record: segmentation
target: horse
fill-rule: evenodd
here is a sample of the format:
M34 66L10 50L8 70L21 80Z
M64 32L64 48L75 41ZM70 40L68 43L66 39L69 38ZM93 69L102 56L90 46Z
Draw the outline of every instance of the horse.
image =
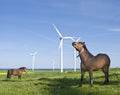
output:
M23 72L26 72L27 73L26 67L21 67L17 69L12 69L8 70L7 75L7 79L10 79L11 77L11 75L18 76L18 79L21 79L21 76Z
M79 85L80 88L82 85L83 80L85 72L86 70L89 74L90 80L90 85L92 88L93 84L93 71L97 71L101 69L102 69L103 72L105 76L105 79L103 84L105 84L109 83L109 73L110 59L108 55L106 54L100 53L95 56L90 53L87 48L85 44L85 42L73 42L72 45L79 53L78 57L79 55L81 62L80 68L81 66L81 77Z

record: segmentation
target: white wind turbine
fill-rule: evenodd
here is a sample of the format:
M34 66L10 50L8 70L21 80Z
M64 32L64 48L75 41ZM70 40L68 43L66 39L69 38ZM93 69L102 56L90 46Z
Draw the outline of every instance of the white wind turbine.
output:
M74 71L76 71L76 64L77 62L76 61L77 53L74 47ZM76 39L78 40L73 39L73 41L78 42L80 38Z
M60 52L60 60L61 68L61 72L63 72L63 40L66 39L72 39L72 41L74 37L63 37L62 35L55 25L53 23L53 26L60 37L60 46L59 44Z
M36 51L30 54L32 57L32 71L34 71L35 63L35 59L37 52Z
M53 57L52 61L53 71L55 70L55 59Z

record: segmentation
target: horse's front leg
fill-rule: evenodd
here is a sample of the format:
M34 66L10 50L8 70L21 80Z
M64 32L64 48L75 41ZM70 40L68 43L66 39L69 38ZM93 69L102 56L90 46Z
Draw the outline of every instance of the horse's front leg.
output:
M10 79L11 77L11 75L7 75L7 79Z
M82 87L82 84L85 72L82 68L81 70L81 77L79 85L79 87Z
M91 71L89 71L90 83L91 88L93 85L93 72Z

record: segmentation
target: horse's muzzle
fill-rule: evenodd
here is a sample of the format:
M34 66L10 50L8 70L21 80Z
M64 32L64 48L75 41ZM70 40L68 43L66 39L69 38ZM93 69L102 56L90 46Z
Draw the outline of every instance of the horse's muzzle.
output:
M75 44L75 42L73 42L72 45L73 47Z

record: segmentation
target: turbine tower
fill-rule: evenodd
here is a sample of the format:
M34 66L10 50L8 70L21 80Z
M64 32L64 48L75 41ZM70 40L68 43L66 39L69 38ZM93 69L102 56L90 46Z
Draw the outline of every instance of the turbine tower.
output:
M74 37L69 37L71 36L65 37L62 36L62 35L55 25L53 23L53 26L60 37L60 42L59 46L60 50L60 60L61 68L61 72L63 72L63 40L66 39L72 39L72 41Z
M32 57L32 71L34 72L35 63L35 59L37 52L36 51L30 54Z
M77 53L74 47L74 71L76 71L76 66L77 60L76 62ZM78 42L80 38L76 39L78 40L73 39L73 41Z

